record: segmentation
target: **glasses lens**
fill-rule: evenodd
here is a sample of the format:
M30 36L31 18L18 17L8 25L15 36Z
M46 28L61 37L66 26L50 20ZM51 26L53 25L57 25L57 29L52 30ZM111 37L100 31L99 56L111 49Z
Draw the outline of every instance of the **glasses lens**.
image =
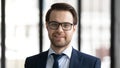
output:
M70 23L63 23L53 22L49 22L49 28L55 30L56 30L60 27L58 26L61 25L62 29L66 31L71 30L72 26L72 24Z
M49 25L50 28L56 30L58 28L59 24L55 22L50 22Z
M72 26L72 24L68 23L63 23L62 26L63 29L66 30L70 30Z

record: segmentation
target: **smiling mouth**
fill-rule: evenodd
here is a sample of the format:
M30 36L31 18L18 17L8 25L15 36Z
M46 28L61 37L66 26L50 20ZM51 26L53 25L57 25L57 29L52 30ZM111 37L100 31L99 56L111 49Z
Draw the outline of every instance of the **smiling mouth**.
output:
M59 38L64 38L66 36L60 35L54 35L54 37Z
M61 35L54 35L54 39L57 41L59 41L65 38L65 36Z

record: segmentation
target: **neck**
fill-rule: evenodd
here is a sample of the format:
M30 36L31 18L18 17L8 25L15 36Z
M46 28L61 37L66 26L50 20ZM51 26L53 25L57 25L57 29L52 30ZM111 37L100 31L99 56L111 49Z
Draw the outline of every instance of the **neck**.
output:
M52 45L51 44L51 48L55 51L56 54L61 54L65 49L69 47L69 44L68 46L60 47L56 47Z

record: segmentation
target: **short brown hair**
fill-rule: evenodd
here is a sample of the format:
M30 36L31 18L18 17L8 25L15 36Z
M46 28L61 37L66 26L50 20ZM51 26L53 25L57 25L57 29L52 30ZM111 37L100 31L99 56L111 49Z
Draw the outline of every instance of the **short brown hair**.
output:
M70 11L72 13L73 17L74 21L73 19L73 24L76 25L77 23L77 14L74 8L70 5L66 3L55 3L55 5L54 3L48 11L46 15L46 22L49 22L50 14L53 10L61 10Z

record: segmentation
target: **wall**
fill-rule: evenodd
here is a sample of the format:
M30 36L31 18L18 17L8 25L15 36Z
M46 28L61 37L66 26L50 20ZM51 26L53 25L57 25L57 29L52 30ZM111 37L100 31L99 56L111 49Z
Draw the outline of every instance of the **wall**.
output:
M115 0L115 64L116 68L120 68L120 0Z

